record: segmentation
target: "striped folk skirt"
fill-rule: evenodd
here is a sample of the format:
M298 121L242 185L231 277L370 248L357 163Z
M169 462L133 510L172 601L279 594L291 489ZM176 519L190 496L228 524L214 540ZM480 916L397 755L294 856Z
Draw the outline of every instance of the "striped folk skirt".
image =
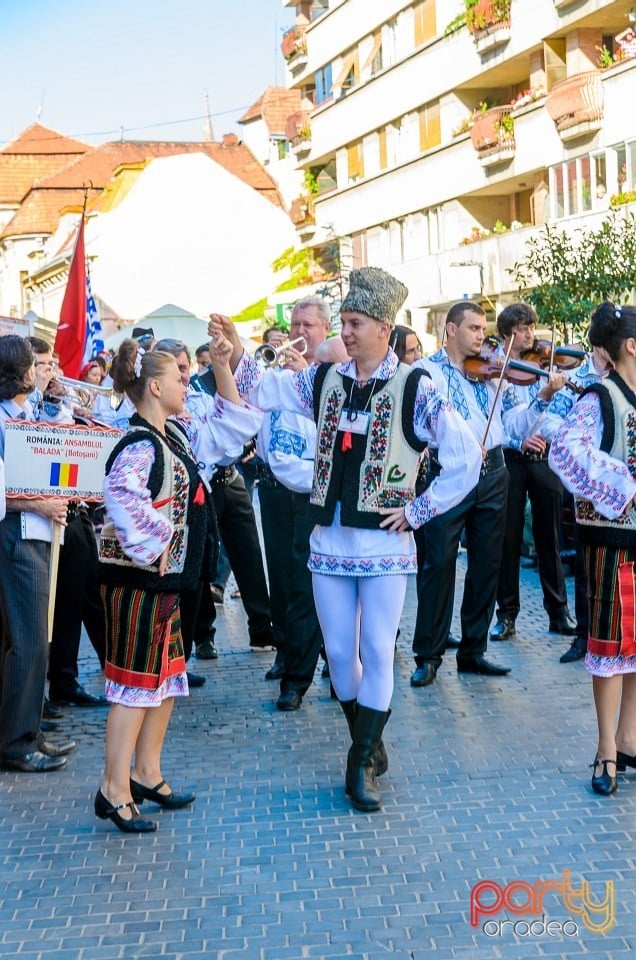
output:
M180 620L179 595L172 593L157 593L137 588L101 584L101 591L106 620L106 661L105 665L106 695L110 701L133 706L146 706L159 705L166 697L184 695L188 693Z
M636 559L636 550L627 548L605 547L586 545L585 556L590 614L586 661L586 667L592 675L605 677L636 672L636 599L634 563Z

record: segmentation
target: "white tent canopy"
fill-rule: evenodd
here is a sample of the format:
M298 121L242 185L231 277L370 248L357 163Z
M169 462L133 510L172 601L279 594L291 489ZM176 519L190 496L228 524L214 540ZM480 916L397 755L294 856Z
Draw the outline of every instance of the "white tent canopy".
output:
M131 336L134 326L151 327L157 340L168 338L183 340L192 351L209 340L207 333L207 322L189 312L173 304L166 304L133 324L123 327L115 333L105 339L105 348L110 349L116 349L125 338Z
M124 318L142 318L159 304L175 304L197 316L207 316L211 311L233 314L271 292L277 284L270 263L295 241L294 229L286 213L205 155L196 153L152 160L119 205L109 211L89 217L86 227L87 254L92 257L91 276L93 292Z

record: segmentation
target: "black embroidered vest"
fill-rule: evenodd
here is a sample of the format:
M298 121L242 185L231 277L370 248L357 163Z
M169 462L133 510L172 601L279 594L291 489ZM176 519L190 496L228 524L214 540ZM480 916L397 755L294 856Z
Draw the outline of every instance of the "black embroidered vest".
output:
M600 449L626 464L632 476L636 479L636 402L633 392L616 372L612 371L603 381L590 385L583 394L594 393L599 397L603 421L603 433ZM632 502L629 512L612 521L594 509L593 503L577 497L575 501L577 525L582 542L589 544L636 548L636 508Z
M308 515L317 524L327 526L332 523L337 501L341 503L341 523L346 526L369 529L378 528L382 518L378 508L402 506L414 498L419 458L425 444L418 439L413 428L413 416L418 383L425 372L400 364L391 379L372 381L363 388L358 388L355 381L338 373L334 365L321 363L314 382L314 413L317 424L317 436L314 478ZM351 448L343 453L342 446L343 432L338 429L342 413L350 404L358 411L370 411L370 420L367 435L351 433Z
M214 538L215 520L209 496L202 483L184 431L176 422L166 421L166 437L136 414L131 418L129 431L115 446L106 463L107 476L117 455L129 444L147 440L153 444L155 456L147 487L155 505L175 526L168 556L168 569L162 578L158 574L158 562L142 567L126 556L119 543L114 525L107 517L100 537L99 552L100 582L141 588L156 592L178 592L194 588L200 576L210 535Z

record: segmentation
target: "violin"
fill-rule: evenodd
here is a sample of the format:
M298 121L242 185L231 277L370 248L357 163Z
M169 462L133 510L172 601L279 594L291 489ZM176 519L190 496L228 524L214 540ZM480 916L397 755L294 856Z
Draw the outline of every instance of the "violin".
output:
M493 336L485 337L480 355L475 357L469 357L464 360L464 372L467 379L478 382L494 379L501 377L503 370L503 359L498 355L499 341ZM542 366L538 361L527 359L520 360L509 359L505 372L505 379L510 383L517 386L529 386L537 381L541 377L549 378L549 354L546 366ZM583 388L568 380L565 385L577 394L582 393ZM522 355L524 359L530 351L525 351ZM577 366L583 360L579 360L573 366ZM547 345L551 351L551 344ZM578 353L573 355L578 358Z
M555 346L552 357L552 342L548 340L535 340L532 348L522 351L521 359L537 363L543 368L549 366L553 359L554 368L560 371L566 371L577 368L587 356L585 349L578 345Z

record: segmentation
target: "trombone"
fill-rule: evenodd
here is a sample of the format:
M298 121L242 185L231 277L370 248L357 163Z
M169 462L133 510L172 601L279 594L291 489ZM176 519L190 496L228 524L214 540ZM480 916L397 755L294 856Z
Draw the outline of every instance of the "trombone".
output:
M302 336L292 340L283 341L277 348L268 343L261 344L255 351L254 356L256 360L262 362L266 369L285 365L285 352L290 348L294 348L297 343L303 345L296 348L301 355L305 354L307 350L307 342Z
M54 379L68 390L73 392L77 395L83 406L90 408L96 394L107 396L112 396L113 392L112 388L104 387L94 384L90 384L85 381L81 381L66 377L62 375L58 375Z

